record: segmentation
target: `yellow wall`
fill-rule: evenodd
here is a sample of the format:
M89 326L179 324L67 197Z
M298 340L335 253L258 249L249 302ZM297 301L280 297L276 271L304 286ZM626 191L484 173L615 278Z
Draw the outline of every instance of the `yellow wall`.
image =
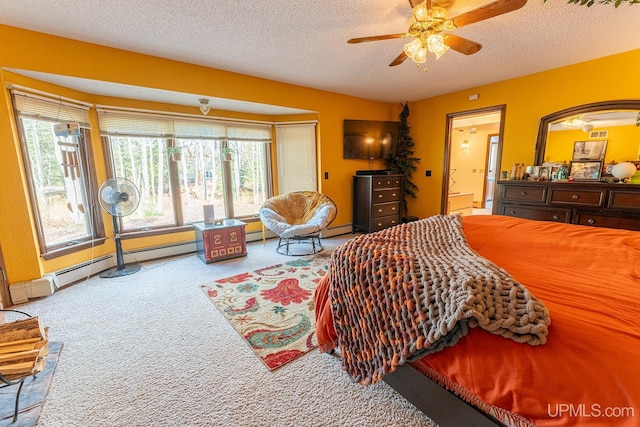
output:
M607 145L605 156L605 163L628 161L634 161L638 160L638 154L640 147L640 128L633 125L606 127L596 130L608 130ZM561 130L548 133L547 142L545 153L545 161L558 162L566 161L567 163L572 160L574 146L574 142L579 141L589 141L589 134L579 129L575 130Z
M628 99L640 99L640 85L636 77L640 64L640 49L624 53L517 78L512 79L410 103L409 120L416 149L416 156L422 158L418 171L414 176L414 181L419 188L417 200L409 199L409 211L411 215L426 217L440 212L446 117L448 113L460 112L504 104L505 108L502 162L499 170L510 170L514 163L523 162L528 165L533 165L537 131L540 118L549 114L572 106L607 100ZM478 94L480 99L473 101L467 100L470 94ZM432 170L432 177L426 177L424 170Z
M322 190L338 204L338 215L333 225L351 224L351 193L344 188L350 188L351 177L357 169L370 169L368 161L342 160L342 123L344 119L397 120L401 105L377 102L268 80L62 38L7 26L0 25L0 39L4 41L0 54L0 67L22 69L153 88L276 105L313 111L321 123L318 128L320 155L318 161L320 174L329 173L329 179L319 181ZM83 252L46 261L39 256L28 198L25 197L26 186L7 84L18 84L90 103L200 114L196 106L190 108L172 105L159 105L147 102L108 98L86 94L36 81L5 71L0 74L2 86L0 90L0 140L6 155L0 157L0 169L3 173L0 189L0 221L3 225L0 231L0 246L3 252L9 282L13 283L40 277L45 273L78 263L114 250L111 242ZM131 249L193 239L193 232L123 240L124 249ZM92 123L92 138L99 182L105 179L106 175L97 121ZM210 115L243 118L251 115L212 110ZM61 60L58 52L73 52L72 60ZM276 121L284 118L262 116L257 119ZM373 168L384 168L384 163L377 162ZM110 220L105 218L108 235Z

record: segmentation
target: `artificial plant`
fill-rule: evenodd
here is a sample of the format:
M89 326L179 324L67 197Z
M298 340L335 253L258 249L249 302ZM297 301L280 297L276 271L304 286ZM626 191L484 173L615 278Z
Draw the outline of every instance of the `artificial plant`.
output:
M400 121L399 128L398 150L396 156L387 160L387 168L395 173L404 175L404 189L402 199L402 208L403 216L407 214L408 208L407 197L411 197L415 199L417 196L416 192L418 188L412 180L412 175L417 169L417 165L421 159L414 156L414 142L410 132L410 127L408 123L408 119L410 112L407 101L403 106L402 110L399 116Z

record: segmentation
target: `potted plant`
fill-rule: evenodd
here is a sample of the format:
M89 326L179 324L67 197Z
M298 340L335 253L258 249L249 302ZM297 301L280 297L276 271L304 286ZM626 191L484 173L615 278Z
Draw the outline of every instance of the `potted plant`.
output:
M166 150L172 161L180 161L182 158L181 154L182 150L182 147L178 146L171 146L166 148Z
M229 147L224 147L226 148L222 148L223 160L226 161L231 161L232 159L232 155L234 152L234 150L233 149Z

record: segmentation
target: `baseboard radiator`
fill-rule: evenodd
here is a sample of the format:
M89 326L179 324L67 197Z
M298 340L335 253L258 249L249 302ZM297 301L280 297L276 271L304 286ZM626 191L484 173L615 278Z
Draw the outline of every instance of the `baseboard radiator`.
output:
M10 284L9 289L13 304L25 303L30 299L52 295L56 290L68 285L88 278L105 270L115 266L117 262L115 252L45 275L38 279ZM124 251L123 258L125 263L134 263L192 253L196 252L196 241L178 243ZM327 229L322 233L323 237L328 237L350 233L352 225L348 224ZM262 231L256 231L245 234L247 242L262 241ZM267 238L278 237L269 230L266 235Z
M10 284L9 289L13 304L25 303L30 299L51 295L57 290L65 286L85 279L117 265L116 255L113 253L47 274L40 278L22 282ZM134 250L124 251L123 258L125 263L138 262L196 252L196 246L195 241L159 246Z

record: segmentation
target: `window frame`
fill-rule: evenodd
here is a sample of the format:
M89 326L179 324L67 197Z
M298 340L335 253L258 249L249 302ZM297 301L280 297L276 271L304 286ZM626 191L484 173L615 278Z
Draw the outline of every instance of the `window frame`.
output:
M271 148L273 129L273 124L255 121L237 121L219 118L204 118L196 116L154 111L128 109L99 106L98 110L99 114L112 112L118 114L131 114L131 117L149 115L172 120L174 116L179 120L187 120L201 125L209 121L212 126L216 124L232 127L236 130L243 127L259 126L264 127L269 126L269 138L262 140L252 140L237 136L193 136L174 134L170 135L160 134L153 136L142 133L124 132L116 135L123 136L153 137L165 138L167 147L173 147L182 139L200 139L210 141L219 141L222 149L228 147L229 142L234 141L242 143L258 143L265 144L264 151L264 166L266 185L266 199L273 195L273 166ZM169 161L169 185L175 224L136 228L125 228L120 217L120 231L122 239L165 234L193 229L193 223L198 221L184 222L184 206L180 191L181 179L176 162ZM244 215L234 215L233 192L228 190L232 187L231 177L232 171L224 169L229 168L228 162L223 162L221 166L223 175L223 202L225 206L225 217L237 219L249 223L259 221L259 213ZM115 172L110 137L111 133L101 127L100 133L106 166L107 178L113 177Z
M46 238L37 195L37 191L33 175L25 131L22 119L23 115L17 110L16 95L12 89L11 95L14 117L19 138L24 171L29 191L29 199L40 255L46 260L52 259L103 244L106 240L102 216L99 211L96 192L91 189L97 189L97 180L94 167L95 163L91 141L90 128L81 127L78 142L79 160L82 164L82 177L84 185L85 198L89 204L86 208L89 212L87 217L90 222L88 226L89 233L81 238L50 245L46 244ZM62 102L48 96L37 95L33 97L43 98L50 103ZM48 117L41 117L40 120L54 122L56 121ZM19 92L21 96L33 96L29 93Z

